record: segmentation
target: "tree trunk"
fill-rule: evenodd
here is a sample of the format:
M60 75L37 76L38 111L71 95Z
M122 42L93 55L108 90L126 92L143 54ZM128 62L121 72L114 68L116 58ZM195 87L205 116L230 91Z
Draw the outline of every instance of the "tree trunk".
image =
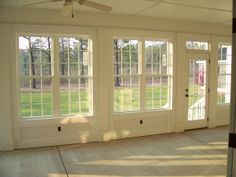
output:
M80 43L79 54L80 52L79 57L79 58L81 66L81 76L85 76L84 75L84 68L83 59L84 61L83 54L83 46L82 48L83 43L83 39L79 39ZM82 77L81 80L82 83L85 83L85 79Z
M36 79L32 76L35 76L35 70L34 61L33 48L31 42L31 38L26 36L23 37L26 38L28 40L30 53L31 68L31 73L32 81L31 86L32 88L36 88Z
M61 57L61 61L62 59L61 63L64 63L64 51L65 47L64 46L64 41L62 37L61 39L62 50ZM61 75L65 75L65 68L64 64L61 64L60 68L61 66Z
M118 57L119 57L118 53L116 52L115 56L116 55L115 59L116 57L116 61L115 74L118 75L119 73L119 69L120 69L118 64L117 63L119 62ZM115 85L116 87L120 87L120 80L118 76L116 76L115 81ZM116 51L118 50L118 41L116 40L113 42L115 43L115 47Z
M47 42L48 42L48 56L49 58L48 58L48 62L51 64L51 45L50 45L50 37L47 37ZM49 68L49 75L51 75L51 67ZM50 65L51 66L51 65Z

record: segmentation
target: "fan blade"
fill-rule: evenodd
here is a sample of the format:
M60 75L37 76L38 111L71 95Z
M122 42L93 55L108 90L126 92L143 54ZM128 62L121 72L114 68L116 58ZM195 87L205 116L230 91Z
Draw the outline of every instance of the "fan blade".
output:
M79 3L79 4L89 7L101 10L101 11L105 11L108 12L112 10L112 7L108 6L98 3L86 0L80 0Z
M19 7L28 7L32 6L46 3L51 2L55 2L62 1L64 0L43 0L45 1L40 1L28 4L22 5Z

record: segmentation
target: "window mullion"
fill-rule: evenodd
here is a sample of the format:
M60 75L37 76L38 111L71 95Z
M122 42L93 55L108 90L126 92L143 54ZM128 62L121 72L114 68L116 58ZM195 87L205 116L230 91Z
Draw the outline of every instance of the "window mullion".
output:
M29 51L29 79L30 77L29 81L30 87L29 85L30 89L30 117L34 116L33 115L32 108L33 110L32 103L32 78L33 80L32 71L32 63L31 59L32 55L31 57L31 51L30 50L31 50L30 46L31 46L30 40L28 41L29 43L29 49L30 47Z
M69 40L69 44L67 50L67 55L68 53L67 58L67 65L68 69L67 73L68 77L67 80L68 78L68 111L71 116L72 111L71 113L71 102L72 104L71 100L71 96L72 88L71 83L72 79L71 70L71 66L70 68L71 62L70 62L71 60L70 55L71 39L70 37Z
M52 109L53 115L54 117L58 117L60 114L60 81L59 64L59 38L57 36L53 36L52 38L52 42L53 48L52 46L53 51L51 52L52 58L51 68L52 70L52 98L53 111Z
M143 40L141 41L139 41L139 46L141 46L137 49L139 49L139 64L140 68L139 72L140 78L140 110L145 110L146 98L146 86L145 65L146 67L145 58L145 41Z
M81 55L80 57L81 52L80 49L82 48L79 46L83 44L81 44L77 46L78 57L77 66L78 66L77 77L78 84L77 86L78 100L79 114L83 113L82 112L81 105L81 74L79 73L81 73L80 69L81 71L80 65L81 67L83 63L81 63L80 59ZM78 38L79 40L79 37Z
M131 45L129 45L129 70L130 74L129 81L129 99L130 97L129 104L129 109L132 110L133 110L132 101L132 77L133 79L132 70L132 63L131 56L132 50L131 49Z
M124 63L123 56L123 46L121 49L121 73L120 73L122 77L121 76L122 80L122 89L121 100L121 104L120 102L121 106L121 110L124 111L124 91L125 93L124 86L124 80L125 76L124 78L123 67Z
M92 109L89 109L89 114L93 114L94 109L93 96L93 84L94 86L93 77L93 54L92 56L93 51L91 50L93 50L92 46L93 44L91 39L89 37L88 42L88 57L89 57L87 62L88 66L88 77L85 77L89 80L87 81L89 85L89 86L87 91L85 92L89 92L89 100L92 100L89 103L89 107Z

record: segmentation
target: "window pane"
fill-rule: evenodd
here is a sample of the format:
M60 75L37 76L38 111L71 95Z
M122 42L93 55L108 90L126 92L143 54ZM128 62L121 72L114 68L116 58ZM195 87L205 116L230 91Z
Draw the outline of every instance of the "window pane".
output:
M145 106L147 110L159 109L170 108L171 106L170 102L171 98L171 94L170 93L172 81L171 79L172 69L172 63L171 56L169 56L168 51L168 43L164 41L145 41L145 64L146 62L145 68L146 86L145 95L146 103L145 101L146 106Z
M168 78L167 76L166 76L162 77L147 77L146 80L146 109L150 110L153 109L169 108L168 102L169 98Z
M20 112L21 118L44 118L52 115L52 103L51 70L51 37L24 36L18 36L19 46L19 56L18 54L19 66L18 64L20 75Z
M60 69L59 67L61 77L60 80L60 113L62 116L73 115L92 115L92 88L91 90L92 83L91 60L89 52L89 39L84 37L75 38L59 37L60 49Z
M202 41L186 41L186 49L202 50L208 50L208 42Z
M135 111L139 110L140 98L139 99L140 91L139 87L140 85L140 81L138 76L136 77L123 77L115 78L115 80L118 79L119 81L120 86L115 86L114 93L114 111L118 112L131 111Z
M220 44L219 46L218 44L218 77L217 96L217 103L220 104L226 104L230 103L230 98L231 80L231 66L232 50L231 45Z
M138 41L136 40L131 40L115 39L113 42L113 47L114 54L113 52L114 64L114 85L113 100L114 110L115 112L136 111L140 109L140 95L140 78L139 74L140 62L138 51L139 46L138 45Z

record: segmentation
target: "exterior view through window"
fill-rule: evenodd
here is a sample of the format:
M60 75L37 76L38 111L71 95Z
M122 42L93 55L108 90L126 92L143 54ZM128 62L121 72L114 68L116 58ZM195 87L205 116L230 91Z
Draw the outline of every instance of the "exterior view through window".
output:
M18 68L20 80L20 95L19 99L20 103L20 118L41 118L54 117L78 115L92 115L92 102L93 98L92 89L92 84L93 76L92 78L91 41L88 37L57 37L53 38L48 36L22 36L24 35L18 37ZM55 53L53 46L59 49L59 53Z
M220 104L229 104L230 102L230 98L231 80L231 67L232 53L232 49L231 45L227 44L228 45L223 44L219 44L221 45L218 45L218 78L217 97L217 103Z
M167 109L171 109L172 77L172 53L170 49L170 44L165 41L141 41L137 40L115 39L113 42L113 49L114 53L113 57L114 61L114 86L113 99L114 111L116 112L137 111L144 110Z
M92 101L92 87L91 89L92 77L91 62L89 58L89 42L87 38L68 38L60 37L59 40L60 47L59 64L60 65L59 69L60 73L59 72L60 78L60 111L61 115L71 115L76 114L85 115L90 113L91 105L90 99Z
M208 50L208 42L200 41L186 41L186 49L201 50Z
M171 89L172 77L172 63L171 58L168 53L169 51L168 47L168 43L163 41L145 41L145 71L144 76L145 74L146 103L145 107L147 110L158 109L166 108L170 108Z

